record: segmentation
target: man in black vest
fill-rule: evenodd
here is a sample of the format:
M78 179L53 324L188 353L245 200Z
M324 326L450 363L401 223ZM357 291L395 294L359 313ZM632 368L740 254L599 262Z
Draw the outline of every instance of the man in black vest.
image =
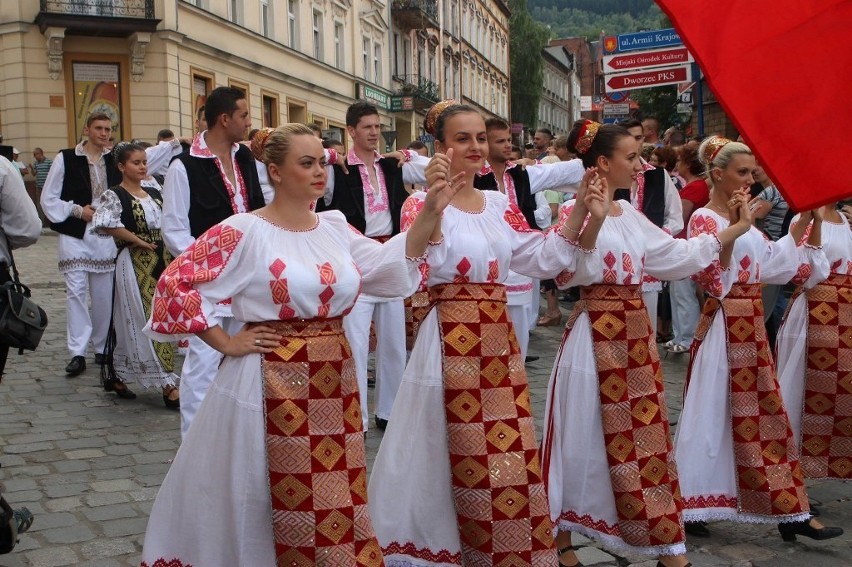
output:
M508 195L510 205L514 205L520 210L529 226L534 229L545 228L550 225L550 208L543 196L543 190L576 191L585 171L579 159L575 160L532 166L525 168L511 161L512 153L511 128L507 122L498 118L491 118L485 121L489 151L487 163L474 182L475 187L481 190L497 190ZM507 305L515 329L522 355L528 363L536 359L526 357L530 331L535 320L529 308L534 298L538 298L537 280L510 271L506 281ZM546 221L542 228L536 218L536 209ZM537 319L537 307L534 315Z
M640 158L645 172L633 184L630 189L618 189L615 194L615 199L629 200L631 204L657 226L672 235L678 234L684 226L682 205L678 191L664 167L656 168ZM642 289L643 299L646 305L654 332L657 330L657 305L662 286L660 281L646 275L643 279ZM634 118L618 123L627 129L640 144L645 138L642 124Z
M245 136L251 125L245 94L241 90L228 87L220 87L213 90L208 97L205 106L206 121L209 128L195 137L191 146L173 160L166 175L163 208L163 235L165 243L171 253L176 256L183 252L205 231L234 214L250 211L265 205L257 173L254 157L248 147L239 143ZM182 370L180 386L182 435L185 435L214 377L221 358L221 354L197 337L189 338L189 348ZM219 304L216 309L223 328L231 334L239 330L228 305Z
M86 369L85 357L89 341L93 344L96 362L101 363L111 315L111 294L116 247L111 238L103 238L89 231L89 226L99 199L105 190L121 181L121 175L115 167L110 153L112 129L112 119L105 113L94 113L88 117L84 131L85 139L74 148L62 150L53 161L42 192L41 206L54 231L59 232L59 269L66 281L67 345L72 358L65 369L69 377L77 376ZM89 296L91 296L91 312L89 308Z
M349 224L367 236L383 241L399 233L401 210L408 193L405 188L406 184L425 184L425 167L430 160L414 152L403 150L397 153L400 159L380 155L377 149L381 136L380 116L376 107L371 103L360 101L349 106L346 116L347 130L354 144L346 158L347 173L338 165L334 165L325 197L317 202L317 211L336 209L344 213ZM376 375L377 393L376 424L381 430L385 428L404 370L406 357L405 338L405 316L403 298L388 300L361 294L349 315L344 318L345 330L356 366L361 401L364 430L368 429L369 414L367 404L367 368L371 321L376 320Z

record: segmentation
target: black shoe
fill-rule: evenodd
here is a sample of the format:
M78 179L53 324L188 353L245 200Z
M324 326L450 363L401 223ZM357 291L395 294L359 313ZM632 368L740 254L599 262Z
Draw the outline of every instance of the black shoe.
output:
M77 376L81 374L86 368L86 362L84 356L74 356L67 365L65 369L66 373L69 378Z
M376 383L376 379L373 377L368 376L367 381L367 387L370 388L375 388Z
M106 362L106 357L105 355L100 353L96 353L94 356L95 363L100 366L103 366Z
M778 524L778 530L781 535L783 540L787 542L792 541L796 541L796 536L800 535L817 540L825 540L840 536L844 533L843 529L838 527L825 527L818 529L811 526L809 520L804 521Z
M576 546L568 546L557 550L558 563L560 567L585 567L578 559L574 564L568 565L562 563L561 558L563 554L569 551L575 551L580 548Z
M103 382L103 387L105 391L115 393L117 397L124 399L136 399L136 394L129 389L121 380L116 379L112 380L107 380Z
M525 363L530 363L539 360L539 357L537 356L526 356L525 359Z
M697 521L699 522L684 522L685 532L689 535L700 537L708 537L711 535L706 523L706 522Z
M376 415L375 417L375 421L377 428L384 431L386 428L388 424L388 420L387 419L383 419Z

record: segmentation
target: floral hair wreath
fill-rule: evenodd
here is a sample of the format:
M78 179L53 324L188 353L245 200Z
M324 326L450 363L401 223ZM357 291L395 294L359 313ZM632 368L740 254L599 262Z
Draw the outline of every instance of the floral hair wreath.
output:
M459 104L455 99L445 99L433 105L429 110L424 121L424 127L427 133L434 136L437 121L440 116L445 110L451 106Z
M276 129L272 128L266 127L258 130L252 138L250 144L250 148L254 158L258 161L263 161L265 146L269 136Z
M704 156L705 162L708 166L711 165L723 147L733 141L727 138L719 136L713 136L708 140L704 150Z
M583 154L587 153L594 141L594 139L601 125L600 123L590 120L586 120L581 127L575 147L578 153Z

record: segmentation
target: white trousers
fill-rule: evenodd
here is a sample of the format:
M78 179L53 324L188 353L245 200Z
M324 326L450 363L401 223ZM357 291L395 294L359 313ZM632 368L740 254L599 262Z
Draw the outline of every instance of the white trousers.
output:
M657 309L660 292L656 291L652 291L648 292L642 292L643 300L646 306L649 316L653 334L653 338L656 338L657 328Z
M530 329L529 302L519 305L507 305L507 309L515 331L520 348L520 352L522 360L526 358L528 349Z
M674 343L687 348L691 346L699 320L701 308L696 292L696 283L689 278L681 280L672 281L669 288L672 310L672 317L673 339Z
M66 285L67 333L67 346L71 356L86 356L90 339L95 353L103 353L108 333L112 307L111 303L113 282L113 272L95 272L76 270L64 273ZM91 295L91 308L89 299Z
M344 330L352 351L352 355L356 368L364 430L368 430L369 413L368 404L367 369L369 354L370 323L375 320L376 343L375 360L376 396L376 416L386 420L390 419L392 407L401 383L406 361L405 313L403 300L399 299L386 302L375 302L369 298L360 296L350 313L344 317Z
M196 335L189 339L189 344L181 372L181 377L179 385L181 422L181 438L185 438L190 426L202 403L210 386L216 377L222 358L222 354L210 346ZM242 323L237 321L232 317L221 317L221 326L230 335L234 335L242 327Z

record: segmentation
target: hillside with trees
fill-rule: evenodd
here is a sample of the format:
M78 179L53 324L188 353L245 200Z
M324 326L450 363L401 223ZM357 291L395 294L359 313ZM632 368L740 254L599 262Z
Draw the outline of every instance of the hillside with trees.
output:
M557 38L572 37L587 37L595 40L603 30L607 35L667 27L668 23L663 13L652 0L528 0L528 7L533 19L545 24L550 28L552 36Z

